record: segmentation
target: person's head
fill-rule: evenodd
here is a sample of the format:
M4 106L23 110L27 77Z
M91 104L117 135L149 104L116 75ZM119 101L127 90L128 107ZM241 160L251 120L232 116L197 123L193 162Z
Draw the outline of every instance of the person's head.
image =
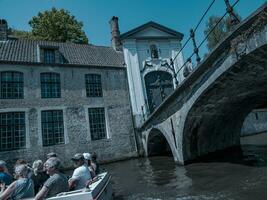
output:
M92 154L92 161L96 161L97 159L97 155L94 151Z
M16 165L27 165L27 161L23 159L18 159L15 164Z
M85 159L86 164L90 165L91 163L92 158L90 153L83 153L84 161Z
M56 153L55 152L51 152L47 154L47 159L54 157L58 157Z
M42 172L43 170L43 162L40 160L35 160L33 163L32 168L35 175L39 174L38 173L38 172Z
M74 163L74 167L76 167L76 168L83 165L85 162L84 163L84 158L83 154L79 153L75 154L71 159Z
M46 172L48 175L52 175L58 172L58 171L60 167L61 162L60 161L57 157L52 157L50 158L44 163L44 167L46 171Z
M6 162L2 160L0 160L0 172L5 172L6 170Z
M18 164L16 165L15 166L14 172L15 174L15 179L23 178L27 178L28 174L28 169L27 165L23 164Z

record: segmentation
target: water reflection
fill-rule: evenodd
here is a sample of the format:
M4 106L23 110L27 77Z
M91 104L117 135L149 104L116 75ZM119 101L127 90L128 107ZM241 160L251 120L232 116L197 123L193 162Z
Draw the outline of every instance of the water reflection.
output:
M184 167L175 165L172 157L156 157L135 159L116 163L109 164L104 166L112 175L113 186L115 193L115 199L121 200L124 199L132 199L137 200L141 199L150 200L170 200L174 199L181 200L231 200L250 200L252 199L263 200L267 199L267 192L266 188L267 180L267 146L243 146L244 156L238 159L236 156L233 163L233 159L228 159L217 161L201 162L188 165Z
M149 198L164 199L168 196L176 196L178 190L185 191L192 185L191 179L186 176L186 171L184 167L177 167L174 162L172 157L152 157L148 159L144 158L137 159L110 164L105 166L107 170L111 172L112 176L112 179L116 195L116 199L144 199Z

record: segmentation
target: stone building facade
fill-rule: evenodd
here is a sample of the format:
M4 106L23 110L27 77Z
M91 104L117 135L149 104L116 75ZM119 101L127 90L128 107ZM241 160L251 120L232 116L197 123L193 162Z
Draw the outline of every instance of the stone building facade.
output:
M19 158L23 158L30 162L36 159L45 160L46 154L50 152L56 152L63 161L66 168L71 166L70 158L77 152L96 152L100 161L108 162L137 156L136 144L132 116L131 106L128 85L127 74L122 53L114 50L110 47L42 41L35 41L3 38L0 42L0 141L0 158L12 163Z

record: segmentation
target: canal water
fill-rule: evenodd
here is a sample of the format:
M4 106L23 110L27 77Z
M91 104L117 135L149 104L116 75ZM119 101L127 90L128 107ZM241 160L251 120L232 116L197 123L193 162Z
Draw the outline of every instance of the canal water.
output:
M112 182L116 200L206 200L267 200L267 145L260 145L250 144L247 141L242 147L243 153L242 157L194 163L186 166L176 166L172 157L162 156L147 158L141 158L109 164L101 167L110 172L112 176Z

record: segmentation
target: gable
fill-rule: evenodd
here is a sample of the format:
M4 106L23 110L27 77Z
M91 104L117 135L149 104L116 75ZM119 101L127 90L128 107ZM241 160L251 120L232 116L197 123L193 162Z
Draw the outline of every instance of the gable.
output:
M150 38L169 39L175 39L182 40L183 36L183 34L174 30L159 24L152 21L138 27L131 30L125 33L120 35L120 39L122 40L127 39L146 39Z
M168 37L172 37L174 36L170 34L160 30L153 27L148 27L141 31L136 33L135 35L134 33L131 37L135 38L150 37L164 37L164 38Z

